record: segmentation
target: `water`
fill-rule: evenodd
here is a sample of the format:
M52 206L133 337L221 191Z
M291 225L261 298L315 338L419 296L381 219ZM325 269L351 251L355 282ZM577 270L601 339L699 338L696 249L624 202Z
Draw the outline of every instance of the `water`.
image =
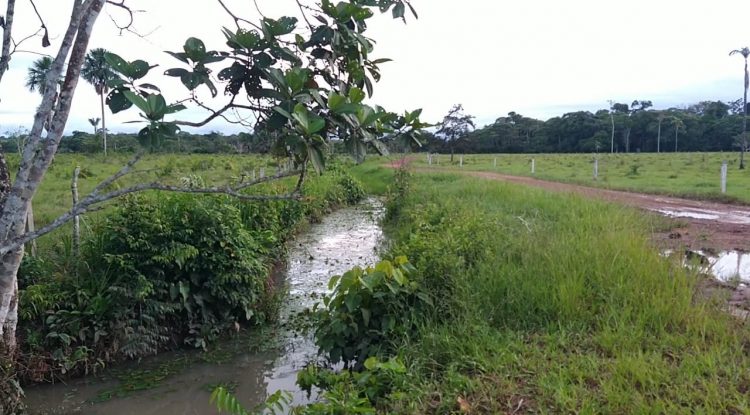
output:
M227 363L217 364L206 363L190 365L178 373L165 379L156 387L121 398L115 398L99 403L92 403L101 392L116 386L116 382L92 377L81 379L68 384L49 385L27 389L27 401L34 414L148 415L207 414L217 412L209 403L210 392L214 384L231 384L235 396L249 408L263 402L268 395L279 390L292 392L293 404L302 404L316 397L309 397L295 385L297 371L316 358L317 349L309 337L297 335L291 331L283 331L279 336L281 346L270 351L248 352L242 350ZM289 288L289 295L281 311L281 321L285 322L302 310L311 306L326 292L329 278L333 275L340 274L357 265L363 266L377 261L376 248L380 242L382 233L378 223L383 210L382 205L377 199L368 199L360 205L339 210L329 215L296 238L291 244L286 265L283 271L284 279ZM156 367L169 359L174 359L180 354L166 354L144 362L140 367Z
M742 224L750 224L750 212L739 210L730 210L724 211L684 207L679 209L651 209L666 216L676 218L687 218L723 222L721 223Z
M722 251L714 254L699 250L697 251L686 251L685 258L686 265L693 267L697 267L700 271L710 275L723 282L738 282L744 284L750 284L750 253L738 251ZM673 250L667 250L662 253L668 257L673 254Z

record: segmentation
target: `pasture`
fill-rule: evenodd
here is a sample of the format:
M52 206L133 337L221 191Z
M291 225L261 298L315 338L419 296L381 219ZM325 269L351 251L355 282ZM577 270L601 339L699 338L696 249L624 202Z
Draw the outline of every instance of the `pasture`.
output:
M545 180L565 182L605 188L729 202L750 203L750 169L738 170L739 154L733 153L691 153L569 154L491 154L455 155L451 164L449 154L434 155L430 166L426 154L413 154L413 164L421 168L460 169L482 171L493 171L498 173L521 176L531 176ZM728 162L727 189L726 195L721 193L721 168L723 160ZM598 178L594 180L594 162L599 159ZM533 159L535 173L530 172ZM459 164L463 156L463 167Z

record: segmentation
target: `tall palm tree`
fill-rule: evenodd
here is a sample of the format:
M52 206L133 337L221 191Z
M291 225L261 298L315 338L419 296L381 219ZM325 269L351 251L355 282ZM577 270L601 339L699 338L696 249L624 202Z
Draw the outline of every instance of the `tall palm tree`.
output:
M107 62L105 58L106 50L102 48L91 49L86 56L81 72L82 78L93 86L100 98L101 108L101 116L102 128L99 130L102 132L104 155L107 156L107 135L105 113L105 103L104 96L109 90L107 82L117 77L116 74Z
M32 66L28 70L25 86L32 92L38 91L42 96L46 91L47 75L51 67L53 62L52 58L45 56L33 62Z
M98 130L98 125L101 120L100 118L89 118L88 120L90 124L94 127L94 133L96 136L96 134Z
M657 153L660 153L660 149L661 131L661 126L663 122L667 117L664 113L660 111L657 116L658 125L657 140Z
M748 71L748 58L750 55L750 48L744 47L741 49L732 50L729 54L729 56L739 54L743 56L744 60L744 75L743 114L743 124L742 139L741 143L742 147L740 151L740 169L745 169L744 158L744 153L747 146L747 100L748 88L750 85L750 74Z

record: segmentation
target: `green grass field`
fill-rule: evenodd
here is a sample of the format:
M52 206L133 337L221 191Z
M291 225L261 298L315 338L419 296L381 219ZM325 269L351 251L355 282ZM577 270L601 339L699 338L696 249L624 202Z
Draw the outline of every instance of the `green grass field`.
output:
M135 173L127 176L117 182L120 187L137 183L157 181L170 184L179 184L181 179L187 177L200 177L208 186L219 186L238 183L243 173L249 179L254 169L258 175L261 167L265 168L266 176L276 173L276 159L254 155L147 155L137 163L134 169ZM59 154L44 179L33 202L36 226L43 226L72 207L71 180L76 166L82 167L79 179L79 192L81 199L97 185L123 167L130 159L132 155L116 155L107 157L78 154ZM9 154L9 163L12 173L17 169L18 157Z
M750 359L747 353L750 336L747 326L722 312L718 302L696 300L696 277L676 262L662 257L649 240L653 217L636 210L571 195L550 193L542 190L443 173L415 173L401 214L390 226L392 255L407 255L428 282L429 290L448 293L439 305L439 313L412 338L405 339L394 348L408 366L405 390L397 391L381 402L385 413L749 413ZM373 163L354 170L372 190L385 175Z
M738 153L646 153L638 154L532 154L464 155L463 170L493 171L504 174L535 177L546 180L566 182L606 188L730 202L750 203L750 169L738 170ZM413 155L415 167L460 169L459 162L460 156L456 155L451 165L449 155L439 154L439 162L433 157L433 166L428 166L426 154ZM725 159L728 163L728 182L726 195L721 193L720 180L721 164ZM599 180L593 180L593 163L597 156L599 160ZM531 173L531 159L535 159L535 175Z

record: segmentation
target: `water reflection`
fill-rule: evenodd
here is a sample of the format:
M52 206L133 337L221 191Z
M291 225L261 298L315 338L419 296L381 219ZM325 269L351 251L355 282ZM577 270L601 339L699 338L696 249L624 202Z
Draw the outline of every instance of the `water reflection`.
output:
M112 388L116 382L95 378L80 379L67 385L55 385L31 388L27 392L28 402L34 414L66 414L157 415L208 414L217 412L209 403L210 391L214 385L223 384L230 386L239 400L250 409L278 390L286 390L292 392L293 404L306 403L309 398L295 386L297 371L316 357L317 350L311 339L288 330L280 334L281 347L273 351L248 353L240 343L236 355L229 363L191 365L179 374L164 380L158 387L122 398L116 398L97 404L91 403L103 389ZM376 250L382 236L379 221L383 211L382 204L376 199L369 199L357 206L339 210L329 215L302 234L290 246L283 280L289 288L289 298L282 308L280 318L282 323L287 322L299 312L313 305L326 291L330 276L343 273L354 266L371 264L377 261ZM140 369L157 367L161 363L177 354L166 354L136 366Z

